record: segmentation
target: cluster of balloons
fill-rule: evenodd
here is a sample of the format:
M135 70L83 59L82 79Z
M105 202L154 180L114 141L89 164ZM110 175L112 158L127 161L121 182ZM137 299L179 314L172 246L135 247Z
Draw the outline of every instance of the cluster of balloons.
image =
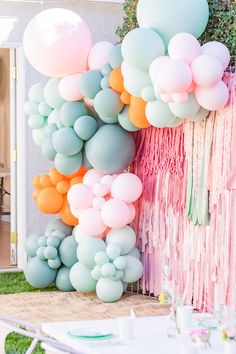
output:
M89 236L97 236L101 238L104 237L107 233L108 228L115 229L119 229L131 223L135 217L135 208L133 203L141 196L142 190L142 182L135 174L129 173L123 173L119 175L106 175L102 174L95 169L91 169L84 174L83 183L76 184L71 187L68 193L68 201L73 215L79 219L79 225L76 227L75 234L76 239L78 243L83 238Z
M106 242L96 237L87 237L80 240L77 251L77 255L79 262L73 265L70 274L70 281L75 289L82 292L88 293L96 291L98 297L105 302L114 302L120 299L127 286L127 283L131 283L135 282L141 278L143 271L139 250L135 247L136 237L134 230L129 226L122 227L124 228L109 231L106 238Z
M24 272L27 280L31 285L37 288L44 288L49 286L55 282L58 289L62 291L70 291L74 290L69 277L71 267L77 262L77 257L76 252L77 244L72 234L73 228L65 224L60 219L56 219L51 221L46 228L44 235L33 234L28 237L25 246L26 253L30 258L27 264Z
M67 199L67 194L71 186L81 182L86 171L82 166L75 174L68 176L63 175L57 171L56 167L52 167L48 174L38 176L33 179L33 184L35 188L32 196L36 203L38 209L42 212L48 214L55 214L59 213L61 218L65 224L72 226L77 225L78 219L71 213L69 205Z

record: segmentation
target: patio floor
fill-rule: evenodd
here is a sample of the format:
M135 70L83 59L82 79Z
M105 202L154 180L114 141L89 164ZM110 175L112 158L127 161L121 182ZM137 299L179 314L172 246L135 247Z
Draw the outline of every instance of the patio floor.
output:
M10 223L4 222L5 221L0 221L0 269L9 268L11 268L10 263Z
M61 292L40 292L38 293L25 293L4 295L0 295L0 316L9 316L35 323L77 320L84 320L110 318L115 318L121 316L129 315L130 309L134 309L138 317L139 316L145 316L164 315L169 312L169 305L160 305L155 298L141 295L125 294L118 303L104 303L99 300L95 294L86 294L86 295L76 292L65 293Z

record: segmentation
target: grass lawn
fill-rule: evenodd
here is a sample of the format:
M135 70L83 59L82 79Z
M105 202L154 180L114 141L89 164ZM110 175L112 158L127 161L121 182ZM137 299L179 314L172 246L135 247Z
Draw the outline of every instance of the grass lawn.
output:
M55 291L58 289L54 286L50 287L46 289L35 289L26 281L23 273L0 273L0 294L11 294L24 292L47 291ZM6 354L24 354L30 345L31 343L31 339L22 336L16 333L11 333L8 337L6 341L6 346L5 348ZM33 353L38 354L45 353L38 344Z

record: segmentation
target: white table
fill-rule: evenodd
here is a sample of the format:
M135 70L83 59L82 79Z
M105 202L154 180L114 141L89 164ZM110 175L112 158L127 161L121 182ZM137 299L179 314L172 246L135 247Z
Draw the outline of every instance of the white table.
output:
M166 337L166 316L159 316L157 317L144 317L135 319L134 322L135 329L134 338L128 342L122 342L118 339L90 342L80 340L71 338L67 333L70 331L82 328L95 328L99 330L107 330L117 332L117 323L116 319L101 320L93 321L79 321L55 323L46 323L42 324L42 330L48 335L76 350L81 351L87 354L176 354L180 353L179 344L179 340ZM201 354L223 354L223 345L218 337L217 331L212 332L211 340L212 348L206 351L202 350Z

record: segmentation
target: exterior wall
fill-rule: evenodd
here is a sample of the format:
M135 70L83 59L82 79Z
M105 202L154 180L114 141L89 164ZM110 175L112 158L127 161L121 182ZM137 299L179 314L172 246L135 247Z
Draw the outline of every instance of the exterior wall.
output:
M86 21L90 28L93 35L93 39L94 43L100 40L109 40L116 44L117 38L115 35L115 31L118 25L122 23L123 12L122 9L122 4L112 3L93 2L88 0L81 0L72 2L67 0L61 2L60 6L56 5L58 7L65 7L80 14L82 18ZM47 172L51 165L41 156L40 149L33 143L31 135L30 129L27 129L27 188L26 192L27 196L27 230L28 234L32 232L42 232L46 222L52 218L52 216L46 216L37 211L31 196L33 188L31 182L34 176ZM22 38L25 27L30 19L41 10L40 4L6 2L0 1L0 43L13 42L22 42ZM26 94L31 84L41 81L43 82L47 79L38 73L26 62L25 75L26 79L25 84L25 88ZM21 124L27 124L27 119L23 118ZM53 3L49 3L45 8L53 7Z

